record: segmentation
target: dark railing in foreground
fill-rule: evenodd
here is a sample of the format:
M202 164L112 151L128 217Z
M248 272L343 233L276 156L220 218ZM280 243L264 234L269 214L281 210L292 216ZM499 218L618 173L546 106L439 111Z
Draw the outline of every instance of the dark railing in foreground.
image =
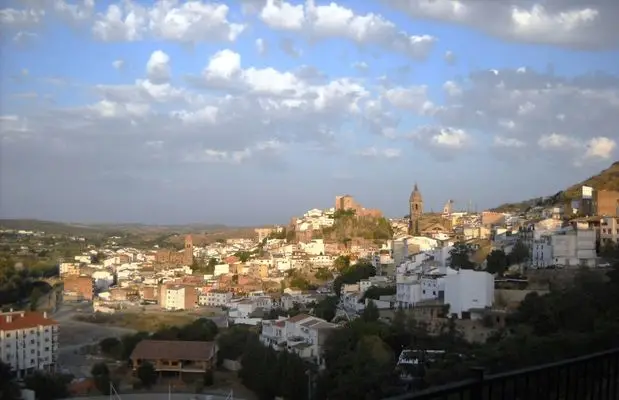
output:
M390 398L389 400L571 400L619 400L619 348L612 350L596 353L581 357L509 372L493 375L484 375L483 369L476 369L477 378Z

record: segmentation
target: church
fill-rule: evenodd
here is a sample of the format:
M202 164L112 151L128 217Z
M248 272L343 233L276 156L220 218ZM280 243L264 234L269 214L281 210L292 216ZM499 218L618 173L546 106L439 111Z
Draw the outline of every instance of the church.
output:
M424 215L424 208L423 197L416 183L412 192L409 198L409 215L408 234L412 236L431 236L440 233L450 233L451 229L450 220L443 218L439 216L430 214Z

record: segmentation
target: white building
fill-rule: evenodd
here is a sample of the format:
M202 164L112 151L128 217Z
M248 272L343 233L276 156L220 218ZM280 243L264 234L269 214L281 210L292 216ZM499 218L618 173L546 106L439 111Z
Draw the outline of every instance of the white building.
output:
M52 371L57 360L58 340L58 322L48 317L47 312L28 312L21 311L17 312L0 313L0 360L9 365L19 378L38 370Z
M594 229L587 229L579 227L578 229L572 230L564 230L555 234L551 237L553 264L568 267L575 267L582 266L595 267L597 255L596 252L596 234Z
M465 270L463 269L454 274L445 275L445 293L444 302L450 306L449 311L450 315L457 315L459 319L463 317L463 313L467 313L473 310L483 309L492 306L494 299L494 276L484 271Z
M229 264L218 264L214 266L214 276L225 275L229 273L230 271L230 269Z
M325 253L325 245L323 239L314 239L309 242L310 243L302 244L302 248L307 254L312 255L324 255Z
M114 280L114 275L108 271L102 270L98 270L100 271L95 271L92 275L93 280L96 288L100 290L106 290L113 284Z
M200 306L209 306L218 307L225 306L231 301L233 296L232 292L213 290L204 294L200 295L198 301Z
M164 292L165 299L165 303L164 308L167 310L184 310L185 308L186 289L185 286L179 285L173 285L165 288L165 294Z
M277 350L287 350L294 353L307 360L321 366L323 365L322 354L322 350L324 343L328 336L338 325L330 323L319 318L303 314L287 319L267 321L263 321L260 339L263 344L272 347Z

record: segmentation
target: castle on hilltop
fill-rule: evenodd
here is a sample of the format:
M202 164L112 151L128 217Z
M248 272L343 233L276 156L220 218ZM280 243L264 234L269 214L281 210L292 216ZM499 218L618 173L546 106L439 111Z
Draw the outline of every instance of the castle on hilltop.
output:
M384 216L381 211L377 209L368 209L363 207L358 203L355 200L352 196L347 194L348 195L336 196L335 203L335 211L341 211L354 210L356 216L363 217L367 217L380 218Z

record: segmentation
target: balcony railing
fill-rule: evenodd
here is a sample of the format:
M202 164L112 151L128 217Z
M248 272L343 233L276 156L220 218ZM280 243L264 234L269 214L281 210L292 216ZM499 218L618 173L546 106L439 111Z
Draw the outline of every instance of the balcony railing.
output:
M619 399L619 348L573 359L495 375L484 375L483 369L475 369L477 378L390 398L389 400L522 400L614 400Z

